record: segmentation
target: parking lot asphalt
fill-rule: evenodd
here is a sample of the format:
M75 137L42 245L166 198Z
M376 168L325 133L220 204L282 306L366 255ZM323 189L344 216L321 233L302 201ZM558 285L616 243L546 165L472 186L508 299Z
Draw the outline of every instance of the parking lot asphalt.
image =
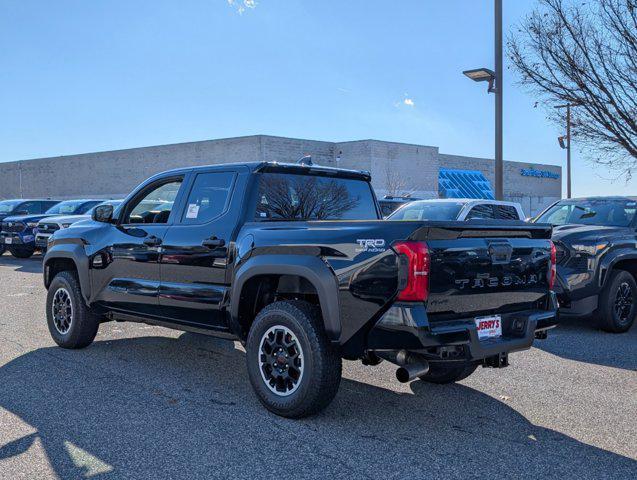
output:
M345 362L341 389L332 405L318 416L298 421L277 418L261 407L250 389L241 345L181 332L134 323L108 323L101 326L96 342L85 350L69 351L56 347L48 334L44 310L45 292L41 279L41 257L20 261L5 254L0 263L0 479L73 478L276 478L369 478L374 479L437 478L637 478L637 326L623 336L600 332L581 322L565 322L534 349L512 355L509 369L481 369L459 384L443 386L415 382L405 385L396 382L391 364L367 368L356 362Z

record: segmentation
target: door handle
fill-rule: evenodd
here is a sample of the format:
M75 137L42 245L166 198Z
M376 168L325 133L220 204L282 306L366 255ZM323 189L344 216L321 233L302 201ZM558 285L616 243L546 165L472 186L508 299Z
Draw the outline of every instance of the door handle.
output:
M216 238L217 237L212 237L208 239L207 239L202 242L202 246L209 248L214 248L221 247L225 245L225 240Z
M152 247L161 245L162 241L161 239L155 236L151 235L152 236L146 237L143 241L143 243L147 246Z

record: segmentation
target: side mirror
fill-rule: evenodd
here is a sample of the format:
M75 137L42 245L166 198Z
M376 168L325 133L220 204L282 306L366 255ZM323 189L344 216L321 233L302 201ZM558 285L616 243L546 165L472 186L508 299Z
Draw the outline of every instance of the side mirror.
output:
M95 221L103 223L111 223L113 219L113 215L114 209L113 205L106 204L104 205L100 205L94 208L91 218Z

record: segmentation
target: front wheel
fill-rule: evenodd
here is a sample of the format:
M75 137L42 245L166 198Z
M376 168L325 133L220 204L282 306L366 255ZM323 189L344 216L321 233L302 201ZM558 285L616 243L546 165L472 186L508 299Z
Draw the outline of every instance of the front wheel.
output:
M430 383L441 384L446 384L456 382L465 379L475 372L478 366L478 363L461 362L445 362L435 363L431 362L428 373L419 377L422 380Z
M637 312L637 284L634 278L629 272L621 270L616 270L611 272L610 276L600 298L599 318L600 328L605 331L613 333L622 333L628 331L634 323Z
M33 247L25 246L17 246L13 247L9 247L9 251L14 257L24 259L30 258L35 253L35 249Z
M342 363L338 349L331 344L325 333L318 308L306 302L293 300L275 302L265 307L257 316L249 332L246 348L246 356L248 372L251 384L260 402L269 410L278 415L290 418L300 418L314 414L325 408L332 400L336 394L340 383Z
M70 271L62 271L56 275L49 286L46 305L48 327L53 340L61 347L69 349L78 349L86 347L92 343L97 333L100 321L100 317L93 312L86 304L82 295L79 282L75 273Z

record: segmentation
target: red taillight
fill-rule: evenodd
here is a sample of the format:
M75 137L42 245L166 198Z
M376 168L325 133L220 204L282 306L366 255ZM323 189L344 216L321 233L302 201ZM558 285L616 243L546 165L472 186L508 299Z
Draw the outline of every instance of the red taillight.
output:
M430 255L426 243L422 242L407 241L394 243L393 247L401 257L400 267L403 272L403 277L397 299L400 301L424 301L428 299L429 289Z
M550 240L550 268L548 273L548 277L549 289L553 289L555 283L556 275L556 248L554 243Z

